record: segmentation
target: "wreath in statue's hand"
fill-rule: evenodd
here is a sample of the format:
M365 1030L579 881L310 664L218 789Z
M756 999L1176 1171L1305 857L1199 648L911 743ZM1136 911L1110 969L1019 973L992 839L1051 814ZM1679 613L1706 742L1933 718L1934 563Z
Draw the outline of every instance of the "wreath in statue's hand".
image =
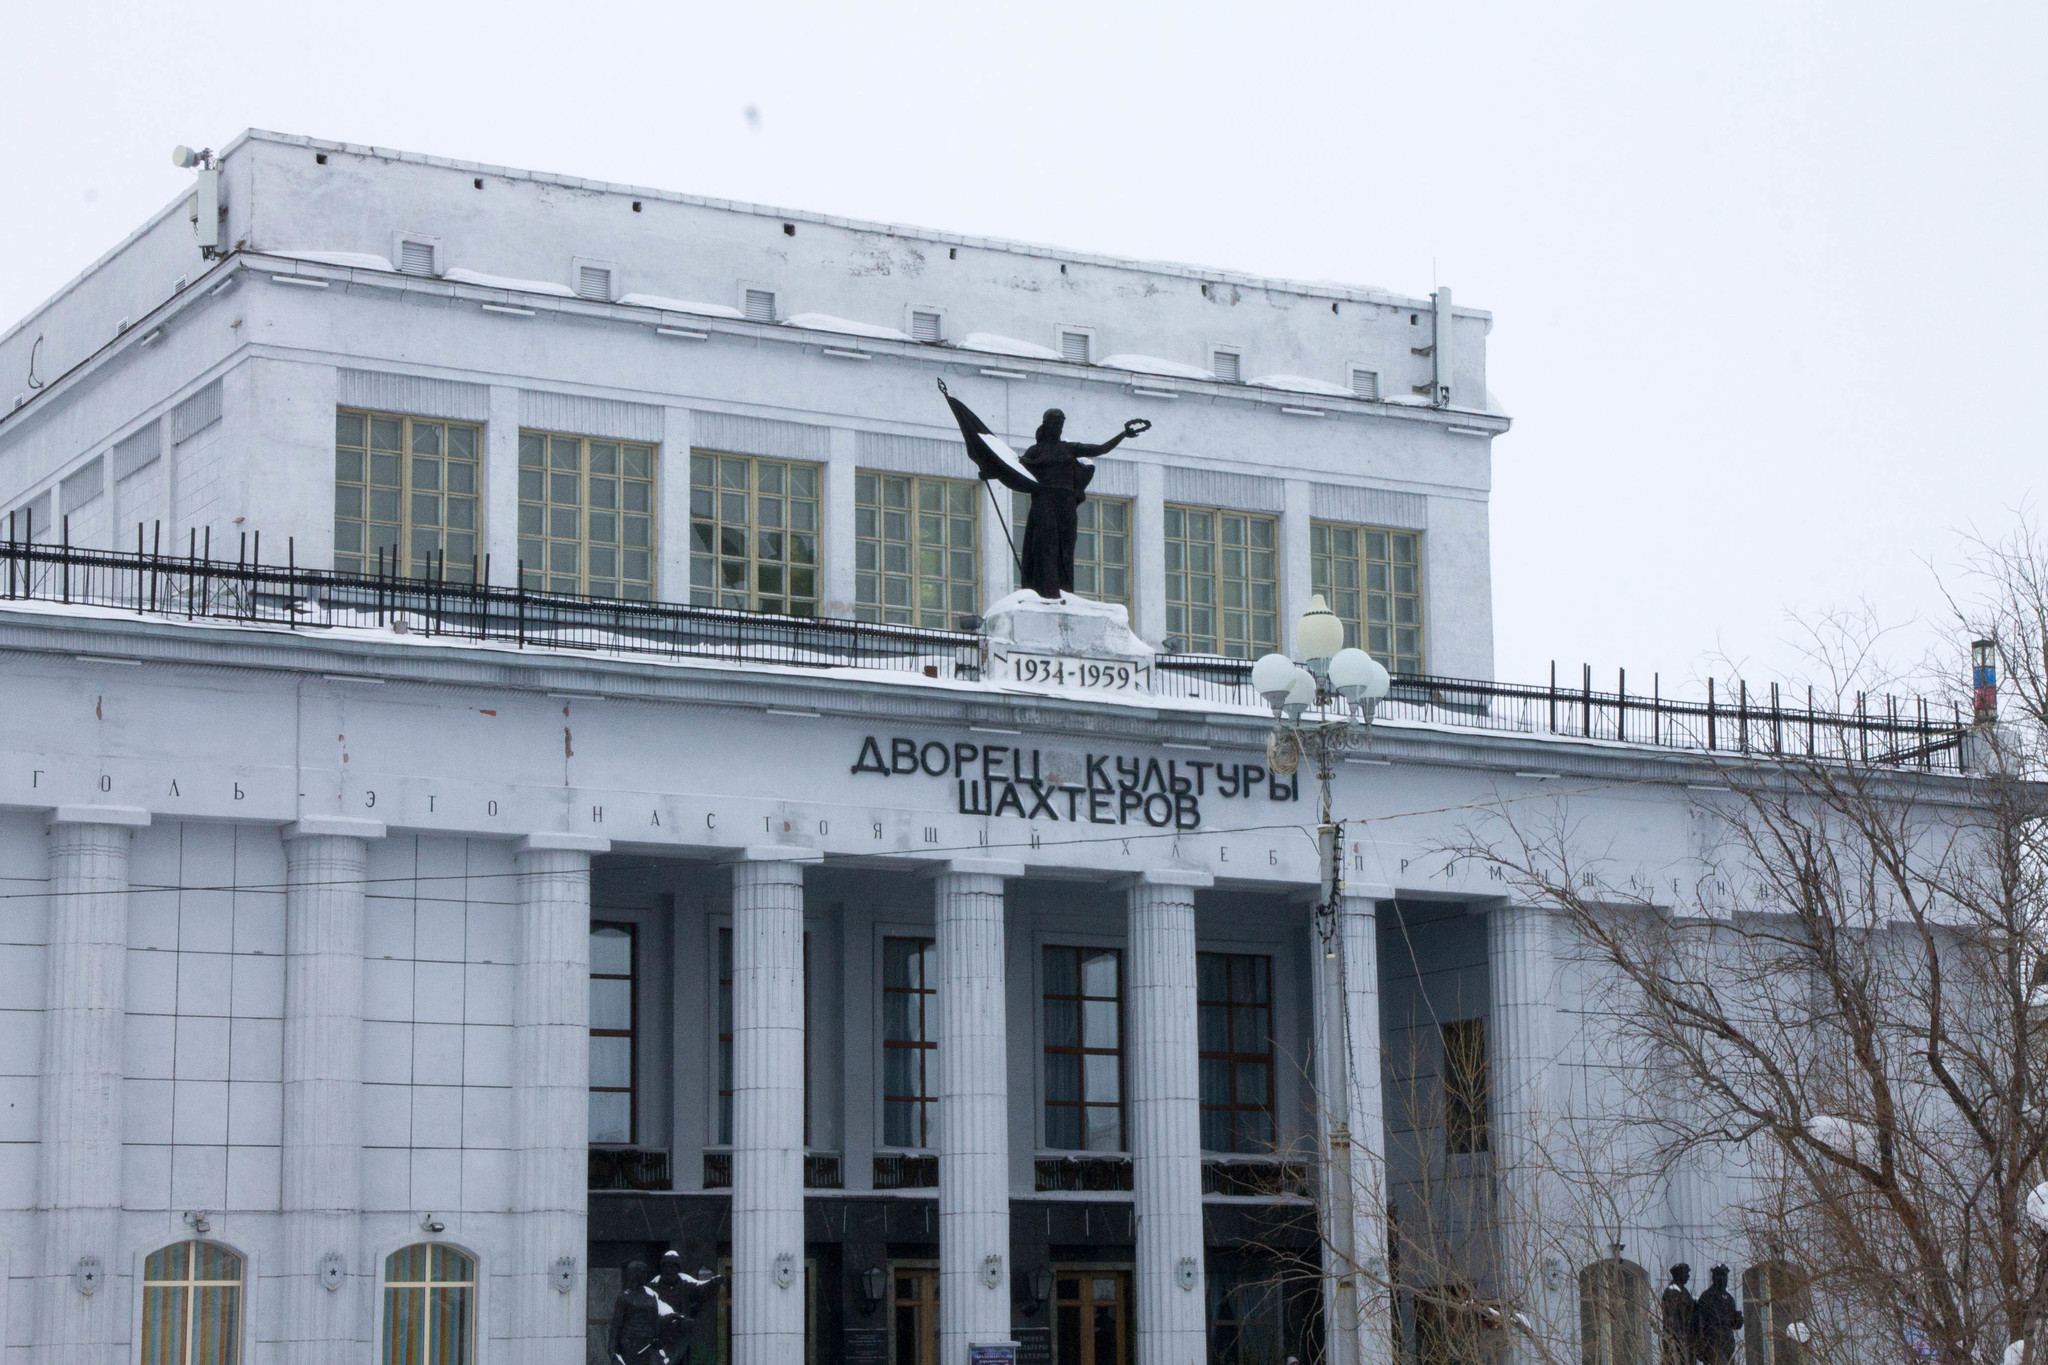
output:
M1129 419L1124 425L1123 430L1126 438L1135 438L1151 428L1152 424L1149 419Z

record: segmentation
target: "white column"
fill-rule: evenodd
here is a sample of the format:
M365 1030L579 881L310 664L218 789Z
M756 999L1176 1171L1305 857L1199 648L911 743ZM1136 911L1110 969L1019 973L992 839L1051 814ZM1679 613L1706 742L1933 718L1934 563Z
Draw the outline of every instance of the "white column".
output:
M668 407L663 410L663 435L657 477L658 514L656 520L657 560L657 600L687 604L690 600L689 555L693 414L688 408Z
M1004 878L1024 875L1023 863L993 860L953 860L936 877L936 949L939 962L938 1095L940 1290L940 1360L943 1365L966 1365L969 1344L1007 1341L1010 1333L1008 1119Z
M355 1354L370 1335L360 1320L364 1281L377 1270L364 1262L357 1231L361 1205L363 940L369 840L385 837L382 823L348 817L307 816L284 830L287 879L282 1125L283 1258L269 1277L282 1288L283 1309L278 1315L279 1359L289 1365L324 1365ZM341 1275L324 1273L338 1258Z
M1140 874L1131 891L1127 966L1130 1033L1127 1046L1136 1239L1135 1312L1137 1365L1198 1365L1206 1359L1204 1254L1202 1216L1194 892L1214 884L1210 873L1163 869Z
M1341 1168L1330 1179L1340 1197L1332 1201L1332 1222L1346 1253L1345 1271L1351 1280L1340 1303L1348 1336L1347 1354L1332 1359L1366 1365L1388 1365L1395 1355L1385 1282L1387 1259L1385 1142L1381 1082L1382 1056L1376 914L1378 899L1391 898L1388 891L1348 893L1339 904L1334 957L1325 956L1328 998L1337 1008L1332 1021L1336 1035L1323 1048L1337 1074L1329 1092L1342 1100L1329 1109L1343 1129L1332 1134L1334 1163ZM1329 950L1318 942L1318 954Z
M41 1249L38 1339L50 1360L106 1365L125 1358L129 1327L126 1267L118 1241L121 1200L121 1114L129 853L134 829L150 823L144 809L78 806L57 808L48 833L49 878L39 1150ZM80 1273L96 1262L96 1279Z
M1311 522L1313 513L1313 487L1307 480L1291 479L1283 483L1283 511L1279 520L1280 582L1280 613L1284 650L1295 653L1294 634L1300 615L1307 610L1312 590Z
M1158 645L1166 632L1165 581L1163 542L1165 488L1164 467L1149 460L1136 461L1137 491L1133 504L1133 523L1130 543L1133 560L1134 585L1132 629L1142 639Z
M488 395L488 419L485 427L482 476L484 524L482 542L491 558L491 579L496 584L510 586L518 584L518 556L519 467L518 462L519 390L513 386L491 386Z
M1544 1208L1543 1158L1546 1087L1551 1056L1549 1020L1555 1008L1550 914L1540 907L1502 903L1488 909L1488 956L1491 996L1489 1032L1493 1169L1496 1177L1502 1295L1534 1310L1537 1331L1549 1340L1557 1335L1565 1309L1561 1296L1545 1290L1541 1264L1560 1228L1547 1228L1564 1210ZM1511 1359L1519 1362L1537 1359L1525 1337L1511 1338Z
M821 615L850 619L855 613L856 565L856 506L857 434L850 429L831 429L828 462L824 471L821 544L823 601Z
M769 846L741 850L733 866L733 954L732 1365L802 1365L805 1345L804 1133L803 1128L804 1071L803 864L820 859L815 850Z
M588 960L591 855L609 851L609 839L582 834L538 833L521 840L515 855L519 909L520 954L514 1006L513 1138L518 1160L514 1201L517 1243L512 1274L500 1281L513 1294L511 1361L519 1365L574 1365L584 1358L587 1224ZM557 1288L553 1267L566 1257L573 1267L567 1293Z

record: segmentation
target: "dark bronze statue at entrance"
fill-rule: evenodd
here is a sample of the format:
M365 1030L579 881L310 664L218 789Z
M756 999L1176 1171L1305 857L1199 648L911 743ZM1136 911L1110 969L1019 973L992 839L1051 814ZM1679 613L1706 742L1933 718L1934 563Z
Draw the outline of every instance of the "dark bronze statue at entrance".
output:
M1063 440L1065 413L1059 409L1046 409L1032 445L1019 457L969 409L949 393L940 381L981 479L1000 483L1031 498L1023 544L1018 555L1021 585L1050 600L1074 588L1074 551L1078 534L1078 511L1094 473L1093 459L1151 428L1147 419L1129 419L1118 434L1097 445Z

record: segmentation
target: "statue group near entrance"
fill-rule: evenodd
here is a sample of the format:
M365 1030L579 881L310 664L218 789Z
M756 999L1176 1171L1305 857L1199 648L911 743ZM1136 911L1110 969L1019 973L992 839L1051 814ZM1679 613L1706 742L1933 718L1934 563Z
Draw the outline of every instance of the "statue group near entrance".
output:
M695 1277L683 1271L681 1255L672 1249L661 1256L659 1273L650 1278L647 1263L636 1260L624 1266L622 1291L613 1307L607 1345L608 1358L618 1365L685 1365L691 1354L694 1325L704 1301L722 1278L705 1268Z
M1728 1287L1729 1269L1725 1264L1713 1267L1710 1287L1696 1298L1687 1287L1691 1273L1689 1265L1682 1263L1670 1267L1670 1282L1661 1295L1661 1365L1731 1365L1735 1355L1735 1335L1745 1322Z

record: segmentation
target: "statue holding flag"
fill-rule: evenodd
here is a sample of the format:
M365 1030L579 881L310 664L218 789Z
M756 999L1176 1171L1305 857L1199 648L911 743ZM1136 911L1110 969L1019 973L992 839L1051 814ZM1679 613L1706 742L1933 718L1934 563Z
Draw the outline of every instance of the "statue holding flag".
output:
M1074 550L1078 533L1077 512L1095 472L1092 460L1150 429L1146 419L1127 420L1122 431L1100 445L1063 441L1065 415L1059 408L1045 411L1034 442L1021 458L958 399L952 397L941 379L938 384L955 416L981 479L1027 494L1031 500L1019 565L1022 586L1054 601L1074 587Z

